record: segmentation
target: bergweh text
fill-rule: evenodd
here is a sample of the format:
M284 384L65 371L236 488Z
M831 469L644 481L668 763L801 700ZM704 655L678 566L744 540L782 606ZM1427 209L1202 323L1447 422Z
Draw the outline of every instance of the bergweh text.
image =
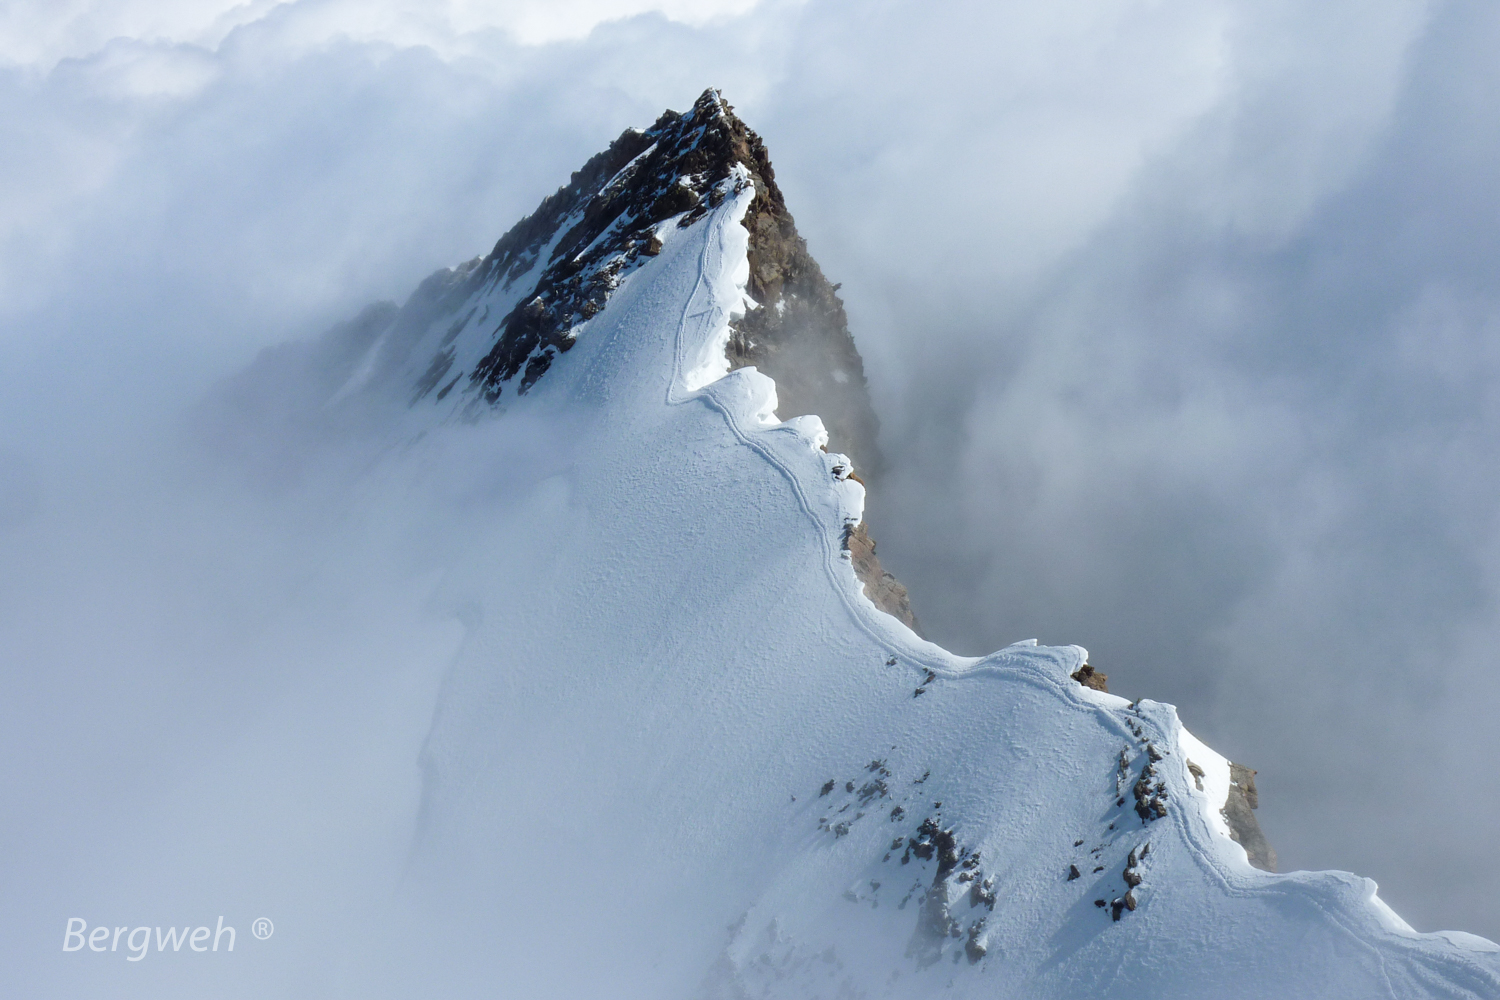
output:
M151 950L153 941L157 952L181 952L185 944L189 952L221 952L234 952L237 932L234 927L225 925L223 916L219 916L215 927L139 927L99 925L91 928L83 917L69 917L65 930L62 948L63 952L79 952L83 951L124 953L128 962L142 961ZM259 918L268 926L269 920Z

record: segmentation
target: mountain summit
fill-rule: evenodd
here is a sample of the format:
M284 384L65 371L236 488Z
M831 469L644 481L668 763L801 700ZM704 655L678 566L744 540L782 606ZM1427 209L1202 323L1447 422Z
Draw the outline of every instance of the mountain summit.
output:
M817 413L828 433L828 446L851 456L850 473L867 477L879 469L878 423L841 299L807 249L781 194L765 145L711 88L684 114L666 110L649 129L628 129L504 235L488 255L429 276L402 307L380 302L327 334L309 359L297 351L268 352L239 382L240 403L255 407L268 386L313 380L318 386L292 420L326 420L329 389L335 404L378 403L388 396L451 419L473 420L527 394L573 346L629 275L659 253L670 230L691 228L734 192L751 192L741 223L749 235L743 307L732 315L723 352L730 370L753 366L776 381L777 413L784 418ZM904 587L880 566L874 542L862 524L851 526L845 542L872 601L911 628L919 628ZM270 418L285 433L285 413Z
M421 497L422 568L439 570L430 604L462 621L466 634L435 703L422 756L422 797L405 882L431 931L431 948L370 957L404 995L683 997L1500 997L1500 948L1471 934L1417 934L1379 899L1374 882L1341 872L1272 874L1252 866L1244 819L1255 802L1252 776L1191 736L1171 705L1110 695L1082 649L1022 642L981 658L958 657L918 636L902 588L880 570L863 525L865 488L854 469L875 464L875 417L841 302L797 235L763 145L713 90L687 111L625 133L479 259L428 278L404 306L377 305L314 345L269 353L228 389L240 402L293 379L311 395L281 411L367 442L357 507L375 516L384 497Z
M685 116L668 110L647 130L630 129L573 175L571 181L503 237L462 287L467 293L490 282L527 291L486 335L493 345L471 369L453 372L456 354L451 339L439 346L417 386L418 399L450 376L446 389L463 380L488 403L495 403L509 386L522 395L577 338L580 326L604 308L612 292L635 267L661 250L660 226L668 220L685 229L701 219L738 185L749 184L754 193L741 223L749 233L747 295L752 308L732 321L728 352L732 368L754 365L777 381L779 407L787 416L818 411L829 431L831 445L849 453L863 469L876 465L876 418L869 402L862 363L849 332L842 302L807 250L784 201L763 143L713 91L706 91Z

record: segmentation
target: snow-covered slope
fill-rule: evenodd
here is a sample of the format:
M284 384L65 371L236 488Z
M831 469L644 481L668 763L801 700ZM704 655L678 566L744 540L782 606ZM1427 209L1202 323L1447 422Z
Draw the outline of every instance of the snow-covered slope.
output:
M624 136L486 258L429 280L405 308L372 313L338 335L363 347L322 353L331 375L318 419L377 427L383 445L362 502L437 482L459 517L434 559L445 572L435 601L464 622L468 635L442 687L423 754L424 794L405 885L434 914L439 962L390 953L371 957L393 984L428 995L528 997L1500 997L1500 947L1466 934L1416 934L1381 902L1371 881L1339 872L1272 874L1252 869L1220 813L1230 792L1230 763L1184 731L1171 705L1126 701L1075 682L1085 650L1020 643L980 659L954 657L868 600L844 543L862 517L865 490L816 415L779 420L776 382L750 366L731 371L725 352L755 309L797 314L750 264L757 197L767 198L768 164L744 128L711 92L688 114Z

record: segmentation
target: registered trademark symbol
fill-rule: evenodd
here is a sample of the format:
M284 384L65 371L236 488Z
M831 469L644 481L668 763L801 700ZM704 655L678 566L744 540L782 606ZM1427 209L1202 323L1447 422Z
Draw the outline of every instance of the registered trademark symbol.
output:
M265 940L271 937L274 932L274 926L272 922L269 918L262 917L254 920L251 925L251 932L258 940Z

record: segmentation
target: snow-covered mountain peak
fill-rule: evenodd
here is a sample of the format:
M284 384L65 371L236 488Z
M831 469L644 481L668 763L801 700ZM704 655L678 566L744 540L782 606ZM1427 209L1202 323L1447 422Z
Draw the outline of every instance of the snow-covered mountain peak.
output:
M623 134L480 259L429 278L404 306L373 308L296 358L270 355L236 392L303 364L315 403L296 412L348 426L356 416L390 439L369 478L397 486L364 495L432 498L417 508L455 537L434 547L442 581L432 600L464 621L467 635L442 687L422 756L423 797L408 879L454 916L452 954L417 981L441 995L723 997L1500 997L1500 949L1467 935L1417 935L1379 900L1373 882L1343 873L1261 872L1233 836L1234 794L1254 795L1247 776L1184 729L1172 705L1109 695L1080 647L1018 643L982 658L956 657L910 629L861 529L865 492L855 468L873 465L874 418L840 301L796 232L761 142L711 90L690 111Z
M748 234L744 308L735 310L725 351L730 368L754 365L777 380L780 415L820 414L834 447L850 454L867 475L878 466L875 438L877 423L866 390L863 365L848 330L842 302L809 253L784 202L765 146L715 90L707 90L686 113L664 112L649 129L630 128L576 171L568 182L501 237L488 255L431 276L375 337L361 361L350 369L335 402L368 389L404 395L409 405L469 419L527 393L581 339L624 281L659 253L674 231L696 226L727 197L742 191L750 193L739 219Z

